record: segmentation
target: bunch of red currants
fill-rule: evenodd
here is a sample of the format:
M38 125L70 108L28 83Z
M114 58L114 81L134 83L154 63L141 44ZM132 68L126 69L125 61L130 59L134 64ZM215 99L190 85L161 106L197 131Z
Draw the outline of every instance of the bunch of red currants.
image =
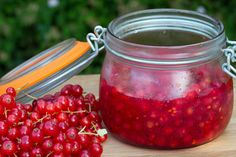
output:
M6 156L33 157L67 157L71 156L82 157L100 157L103 151L102 144L107 138L107 133L106 129L103 129L101 125L102 121L98 112L99 104L94 95L90 93L84 93L83 88L79 85L70 85L70 84L63 87L60 92L58 92L53 95L47 95L41 98L35 100L30 104L22 104L15 101L15 98L17 93L15 89L10 87L6 89L6 93L0 96L0 157Z

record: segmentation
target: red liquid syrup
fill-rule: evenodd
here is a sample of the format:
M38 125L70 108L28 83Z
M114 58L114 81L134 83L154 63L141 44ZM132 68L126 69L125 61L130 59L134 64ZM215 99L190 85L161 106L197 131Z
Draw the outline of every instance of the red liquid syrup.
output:
M152 88L156 86L142 82L137 82L133 84L129 75L133 72L138 72L134 69L126 68L126 70L120 65L119 71L115 68L116 66L111 65L112 69L108 75L110 76L109 80L106 80L106 68L103 69L103 73L101 77L100 92L101 113L106 126L112 134L122 141L135 145L148 147L166 149L193 147L210 141L219 136L226 127L231 117L233 101L233 81L223 73L220 68L218 69L210 66L211 69L206 69L210 67L205 66L193 71L191 74L191 80L184 91L186 91L174 97L171 97L171 89L166 90L168 81L171 81L170 77L160 77L155 81L160 82L160 86L157 88ZM118 73L120 79L113 79L114 73ZM141 77L146 72L142 72L137 74ZM166 78L166 81L159 81L164 78ZM149 86L146 88L142 87L142 85ZM124 78L122 78L122 74L126 74ZM218 73L214 70L220 70ZM163 76L161 72L159 76ZM154 72L152 77L155 77Z

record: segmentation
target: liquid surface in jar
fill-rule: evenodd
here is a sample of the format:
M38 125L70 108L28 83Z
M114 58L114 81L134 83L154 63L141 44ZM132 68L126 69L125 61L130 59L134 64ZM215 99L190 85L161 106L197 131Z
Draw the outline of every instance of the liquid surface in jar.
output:
M138 44L156 46L177 46L193 44L206 41L210 39L209 38L203 35L191 32L178 30L153 30L151 31L142 31L132 34L129 35L122 38L125 42L126 41Z

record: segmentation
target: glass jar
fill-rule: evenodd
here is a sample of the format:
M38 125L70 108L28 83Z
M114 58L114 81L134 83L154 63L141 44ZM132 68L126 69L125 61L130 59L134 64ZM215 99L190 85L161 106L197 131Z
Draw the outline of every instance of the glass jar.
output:
M233 101L233 85L232 78L225 73L222 69L222 64L226 61L222 49L226 47L226 39L224 29L222 23L208 16L196 12L170 9L157 9L137 12L125 15L112 21L108 26L104 41L107 53L103 65L100 82L100 94L101 112L105 125L114 136L123 141L132 144L140 146L165 149L192 147L211 141L220 135L226 127L231 117ZM152 39L155 44L155 33L158 35L163 34L163 40L159 40L157 45L150 45L146 40ZM127 39L132 36L137 42L132 42ZM164 35L169 32L169 38ZM199 36L193 41L194 36ZM175 41L177 37L180 41Z

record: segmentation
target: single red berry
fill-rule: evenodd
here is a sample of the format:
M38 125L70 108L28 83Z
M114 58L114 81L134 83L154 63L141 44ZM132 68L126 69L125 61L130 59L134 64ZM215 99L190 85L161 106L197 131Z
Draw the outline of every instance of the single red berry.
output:
M80 122L81 125L84 126L89 127L91 125L91 121L89 117L87 116L83 118L82 118Z
M102 136L98 136L98 138L100 141L100 143L102 143L106 141L108 137L107 133L106 135Z
M79 85L75 85L72 87L73 93L73 95L76 97L78 97L82 95L83 93L83 88Z
M55 112L60 113L62 110L62 105L63 104L59 103L57 100L53 102L55 107Z
M1 152L2 153L5 155L14 155L14 153L16 153L17 148L16 143L13 142L9 140L5 141L4 141L2 145Z
M15 115L13 114L11 114L7 116L7 122L9 125L13 125L18 123L19 122L19 118Z
M73 146L72 143L67 142L65 143L64 144L64 151L63 152L67 155L73 154L72 153Z
M82 150L79 154L80 157L93 157L89 151L87 150Z
M66 122L60 122L59 121L58 126L60 130L60 131L64 132L69 128L69 124Z
M68 105L68 109L71 111L75 111L77 109L77 105L75 103L73 99L68 99L69 101Z
M99 140L98 136L92 136L91 139L92 143L101 143L100 138Z
M101 119L97 112L93 111L88 114L88 115L91 120L91 121L98 122L100 123L101 121Z
M1 98L0 103L2 105L8 109L12 109L12 108L16 107L16 103L14 97L8 94L5 94L0 97Z
M16 108L20 110L23 110L24 108L23 104L19 102L16 102Z
M50 94L45 95L43 96L43 100L47 101L51 101L54 100L54 96Z
M40 98L37 102L37 103L36 107L39 113L41 114L45 114L46 112L46 104L47 104L45 100L41 99Z
M53 140L51 139L47 139L43 142L42 146L43 150L47 151L48 152L52 151L53 147Z
M20 153L19 157L30 157L30 153L28 152L20 152Z
M62 153L64 148L62 143L55 143L53 147L53 151L55 154L59 154Z
M6 93L12 96L13 97L17 96L16 95L16 91L13 87L9 87L6 89Z
M27 135L31 134L32 130L32 128L24 124L25 125L20 126L19 131L21 136Z
M66 131L66 137L68 141L75 141L75 140L77 137L78 132L76 128L72 127L70 128Z
M30 104L24 104L24 109L28 112L32 112L33 110L33 106Z
M33 142L38 143L39 143L43 142L44 136L43 131L38 128L34 128L31 134L31 138Z
M18 128L14 127L10 127L12 128L9 128L7 136L9 139L14 140L18 138L19 138L20 134L20 130L19 132Z
M49 120L45 122L43 126L43 130L45 134L45 135L50 136L57 136L59 132L59 129L56 123L52 120Z
M68 121L68 117L67 113L62 112L57 115L57 120L60 122L67 122Z
M69 102L68 98L65 96L60 96L57 98L57 102L61 104L62 105L61 109L64 110L68 110L68 106Z
M8 131L8 127L9 127L5 121L0 121L0 136L5 136L6 135Z
M51 102L47 102L46 107L46 113L50 114L54 114L55 113L55 109L56 109L53 103Z
M101 144L98 143L94 143L90 146L89 150L92 156L95 157L100 157L103 151L103 149L101 145Z
M62 143L65 142L66 138L65 134L61 132L58 134L59 135L54 138L54 142L58 143Z
M75 141L77 141L81 144L83 148L87 148L90 144L90 142L91 140L89 135L83 134L78 134L77 136L77 140Z
M69 115L69 124L72 126L77 127L79 125L79 121L80 121L78 116L76 114L73 114Z
M19 117L20 121L25 121L28 117L27 111L25 110L20 110L20 119Z
M69 95L73 94L73 85L69 84L65 85L61 90L61 95Z
M22 112L17 108L13 108L12 110L11 108L11 112L10 110L9 115L14 114L18 119L22 117L21 116Z
M33 147L30 153L30 156L33 157L43 157L44 155L42 150L41 147L37 146Z
M21 137L19 141L19 145L20 149L24 151L28 151L32 149L33 144L31 139L30 136L26 135L25 135Z
M76 141L73 141L72 144L72 154L76 155L81 151L82 147L80 143Z

